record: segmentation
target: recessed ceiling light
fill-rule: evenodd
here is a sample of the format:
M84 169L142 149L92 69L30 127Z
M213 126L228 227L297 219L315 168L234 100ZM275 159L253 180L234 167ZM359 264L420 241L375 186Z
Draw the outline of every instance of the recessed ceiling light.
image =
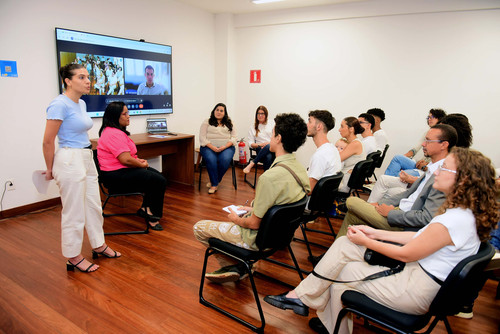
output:
M254 4L258 4L269 3L274 2L285 1L283 0L251 0Z

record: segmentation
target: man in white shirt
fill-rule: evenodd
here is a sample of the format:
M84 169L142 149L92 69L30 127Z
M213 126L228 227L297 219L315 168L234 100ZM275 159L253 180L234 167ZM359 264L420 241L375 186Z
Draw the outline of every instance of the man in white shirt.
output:
M367 111L367 113L373 116L375 120L375 126L373 126L372 131L374 136L377 143L377 149L383 152L385 147L388 142L388 138L386 132L381 128L381 124L385 119L385 113L382 109L378 108L372 108Z
M308 174L312 193L312 191L319 180L324 177L333 175L340 171L342 167L342 164L339 152L335 146L329 142L327 136L328 132L334 128L335 124L335 119L328 110L315 110L310 112L309 111L307 127L308 131L307 136L312 137L317 149L311 158L308 170Z
M358 120L361 125L365 129L361 136L362 136L361 141L364 147L365 153L368 154L372 153L378 150L376 141L374 135L373 137L372 129L375 124L375 119L371 114L363 113L358 116Z
M146 82L141 83L138 87L137 95L164 95L168 94L167 90L162 84L156 83L154 81L155 74L154 69L150 64L145 67L145 74Z
M428 224L445 199L444 194L432 187L434 180L434 171L439 168L451 148L457 144L457 131L452 126L445 124L438 124L428 131L422 144L424 154L432 159L432 163L428 167L426 173L415 182L410 189L396 196L387 199L380 203L368 203L356 197L350 197L347 202L348 211L337 236L338 237L346 234L348 225L369 225L380 229L393 230L400 230L404 228L420 228Z

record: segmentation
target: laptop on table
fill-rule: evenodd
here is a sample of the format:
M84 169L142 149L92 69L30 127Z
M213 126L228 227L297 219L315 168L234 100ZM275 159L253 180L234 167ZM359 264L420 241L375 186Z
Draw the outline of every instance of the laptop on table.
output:
M150 118L146 120L147 122L147 132L151 134L160 134L177 135L168 131L167 122L166 118Z

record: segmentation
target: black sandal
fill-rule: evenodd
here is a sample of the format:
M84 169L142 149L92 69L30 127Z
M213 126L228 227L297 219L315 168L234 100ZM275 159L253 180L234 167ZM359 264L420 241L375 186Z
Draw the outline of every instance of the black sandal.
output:
M91 271L89 270L96 264L92 263L91 264L91 265L84 270L83 270L77 266L85 260L85 258L84 258L76 264L71 263L69 260L68 260L66 264L67 268L67 271L74 271L75 268L82 272L89 273L90 273L97 270L98 269Z
M92 250L92 257L93 259L97 259L99 255L106 256L104 257L111 258L117 258L121 256L121 255L119 256L116 251L112 250L114 253L114 255L112 256L105 253L105 252L109 247L110 246L106 246L106 247L103 251L99 252Z

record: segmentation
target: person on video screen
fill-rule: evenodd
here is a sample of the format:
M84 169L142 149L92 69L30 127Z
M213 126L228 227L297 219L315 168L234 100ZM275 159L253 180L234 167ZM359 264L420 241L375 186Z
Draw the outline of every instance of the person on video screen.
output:
M147 65L145 68L145 72L146 82L140 84L137 91L137 95L166 95L167 93L166 89L163 85L158 83L154 83L154 69L151 65Z

